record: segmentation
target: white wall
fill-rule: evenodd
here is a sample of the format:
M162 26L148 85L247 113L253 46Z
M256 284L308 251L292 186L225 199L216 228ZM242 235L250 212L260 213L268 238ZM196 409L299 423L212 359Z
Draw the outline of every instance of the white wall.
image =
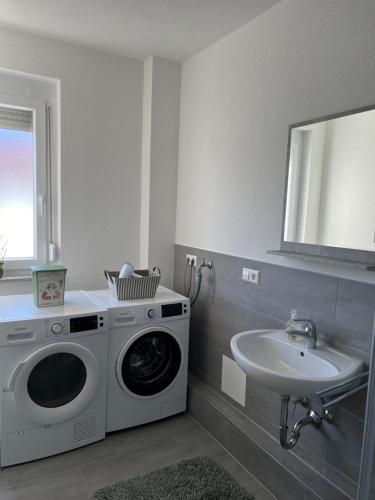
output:
M141 173L141 202L140 225L140 267L144 269L148 268L149 262L149 237L150 215L150 179L151 173L150 169L151 163L151 155L152 105L153 71L153 58L151 57L144 61L143 96L142 131L142 150Z
M316 244L319 225L320 198L321 194L322 176L323 163L324 159L325 137L325 123L318 123L313 125L310 127L311 133L311 148L309 162L309 170L307 182L308 193L306 197L306 204L304 242Z
M290 163L288 173L288 191L290 182L293 189L288 192L287 201L286 217L289 217L289 224L286 223L287 230L284 240L312 244L318 244L320 204L322 185L322 173L324 160L326 123L322 122L300 127L293 129L291 136L291 146ZM293 153L294 148L302 151L298 156ZM290 231L295 220L295 231Z
M230 254L274 262L371 281L375 279L373 274L345 268L338 265L334 267L267 255L266 250L279 248L281 229L287 150L288 125L305 120L375 103L375 67L372 60L375 49L374 25L375 21L375 2L371 0L284 0L249 24L185 62L182 66L179 167L176 237L178 243Z
M104 287L103 268L117 269L125 259L139 265L140 198L141 180L141 135L143 67L142 62L72 45L0 29L0 67L42 75L60 79L61 86L61 262L68 266L67 283L69 289ZM31 290L30 282L22 282L13 287L5 282L0 282L0 294Z
M153 57L145 61L145 69L143 105L142 183L141 248L142 267L152 268L158 265L162 272L162 284L168 287L172 287L173 281L173 267L175 232L178 159L178 143L180 92L180 75L181 67L179 63Z

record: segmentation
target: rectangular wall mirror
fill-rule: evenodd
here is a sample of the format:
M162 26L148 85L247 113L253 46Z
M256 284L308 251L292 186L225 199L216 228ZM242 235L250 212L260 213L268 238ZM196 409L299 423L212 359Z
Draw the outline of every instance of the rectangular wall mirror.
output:
M375 111L374 106L291 126L289 132L288 163L281 249L289 251L372 264L375 262Z

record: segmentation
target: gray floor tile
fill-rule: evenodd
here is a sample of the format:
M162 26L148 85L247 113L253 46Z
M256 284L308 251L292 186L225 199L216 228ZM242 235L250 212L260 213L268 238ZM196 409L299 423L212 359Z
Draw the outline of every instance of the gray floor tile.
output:
M325 500L350 500L354 498L342 492L337 489L327 488L327 485L318 478L309 485L314 489L314 491L318 492L319 496ZM315 496L305 498L311 498L315 499Z
M227 452L202 429L196 423L196 428L173 436L169 436L168 427L165 427L165 431L164 435L160 435L158 440L152 441L148 444L133 450L125 450L115 456L85 465L80 468L82 476L89 491L92 492L105 485L123 479L147 472L180 460L196 456L206 455L213 456L221 456Z
M321 500L321 497L314 494L308 491L305 491L305 493L304 500Z
M104 440L66 453L24 464L13 466L5 469L6 481L7 486L18 485L24 482L28 482L38 480L44 480L44 478L58 472L68 471L81 465L87 463L100 460L110 456L114 456L116 452L109 440Z
M78 468L72 470L50 475L41 479L26 483L16 484L0 492L0 500L69 500L89 500L90 496L85 486ZM50 459L44 459L48 461Z
M131 452L149 445L155 443L155 447L159 441L164 441L166 434L171 438L182 433L186 433L196 429L196 424L189 414L185 413L163 420L157 421L149 425L145 425L112 433L107 436L106 440L118 453L127 452Z
M253 475L237 462L231 455L228 454L221 457L217 457L215 460L223 466L245 489L255 496L256 500L273 500L276 498L271 493L266 490L262 484L258 481L254 475Z
M184 414L140 427L110 434L105 441L60 455L29 463L11 467L0 471L0 500L88 500L96 489L121 480L194 456L207 455L214 457L221 464L246 488L256 496L257 500L273 500L270 495L257 480L230 456L224 448L214 439L188 414Z

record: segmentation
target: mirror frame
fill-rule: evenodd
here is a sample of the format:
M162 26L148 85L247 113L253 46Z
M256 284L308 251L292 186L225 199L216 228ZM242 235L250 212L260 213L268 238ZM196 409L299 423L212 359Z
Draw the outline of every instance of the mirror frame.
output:
M373 110L375 109L375 105L371 105L364 107L358 108L305 121L293 124L289 126L287 151L286 172L284 191L282 226L280 249L280 253L291 254L343 261L350 263L358 263L367 265L369 269L374 270L375 262L375 251L353 249L341 247L336 247L305 243L287 241L284 239L286 218L287 195L289 175L289 166L291 137L293 129L298 127L338 118Z

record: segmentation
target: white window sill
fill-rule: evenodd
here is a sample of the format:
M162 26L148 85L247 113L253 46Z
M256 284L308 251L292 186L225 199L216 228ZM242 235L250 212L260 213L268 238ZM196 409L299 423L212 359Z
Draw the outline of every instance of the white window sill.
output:
M32 280L32 276L31 274L25 273L26 274L18 275L4 275L0 280L0 285L1 283L2 282L7 282L26 281L30 281Z

